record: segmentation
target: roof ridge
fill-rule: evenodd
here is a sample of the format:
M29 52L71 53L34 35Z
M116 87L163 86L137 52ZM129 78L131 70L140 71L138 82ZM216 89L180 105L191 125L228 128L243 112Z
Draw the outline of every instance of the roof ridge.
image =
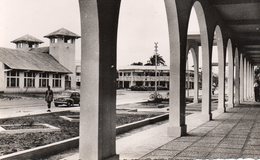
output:
M42 43L44 42L39 39L29 34L26 34L10 42L15 43L23 41L34 42L38 43Z

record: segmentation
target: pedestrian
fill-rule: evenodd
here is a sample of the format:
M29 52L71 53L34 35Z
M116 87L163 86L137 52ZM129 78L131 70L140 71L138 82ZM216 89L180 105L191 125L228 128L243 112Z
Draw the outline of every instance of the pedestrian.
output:
M258 80L255 80L254 85L255 101L258 102L259 100L259 84Z
M51 107L51 103L53 100L53 91L51 90L49 85L48 84L48 89L45 94L45 100L47 103L48 108L47 112L51 112L51 109L50 111Z

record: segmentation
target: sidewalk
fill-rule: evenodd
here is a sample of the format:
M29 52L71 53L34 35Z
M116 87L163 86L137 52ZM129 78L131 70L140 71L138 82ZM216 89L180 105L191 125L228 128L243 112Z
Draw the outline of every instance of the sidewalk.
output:
M244 104L238 107L230 109L227 113L224 113L217 117L212 121L206 123L189 132L188 136L178 138L167 143L161 146L155 150L144 156L140 159L145 159L149 158L154 159L158 158L163 159L170 159L168 158L177 159L214 159L218 158L222 159L239 158L260 158L260 105L252 102L249 104Z
M250 102L235 108L228 108L226 113L220 113L217 111L213 112L214 121L209 121L201 125L199 124L204 122L203 120L199 120L199 114L193 114L187 117L188 131L189 132L187 136L176 138L166 136L168 123L138 133L134 135L117 140L117 153L120 154L120 159L181 159L189 160L190 159L212 159L249 158L260 159L260 104ZM72 156L62 159L65 160L77 160L79 156L78 152ZM195 118L197 123L193 123Z

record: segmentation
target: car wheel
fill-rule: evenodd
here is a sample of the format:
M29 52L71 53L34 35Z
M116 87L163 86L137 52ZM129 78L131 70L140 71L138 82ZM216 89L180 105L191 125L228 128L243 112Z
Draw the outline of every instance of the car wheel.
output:
M58 107L58 104L57 103L53 104L56 106L54 107Z
M69 100L67 103L67 107L71 107L72 105L72 104Z

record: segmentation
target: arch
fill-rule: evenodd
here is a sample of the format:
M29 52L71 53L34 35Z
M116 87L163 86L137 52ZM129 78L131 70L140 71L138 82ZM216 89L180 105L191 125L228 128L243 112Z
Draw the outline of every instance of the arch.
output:
M229 107L233 107L234 101L234 63L233 48L231 39L228 39L227 43L226 54L226 59L228 56L228 105ZM226 64L225 65L226 67Z
M114 0L105 1L87 0L79 0L81 24L81 28L82 54L81 58L82 62L81 69L82 67L81 77L82 75L81 95L84 99L81 99L80 122L80 141L79 152L80 152L79 159L119 159L117 154L115 145L116 137L115 123L116 115L116 70L117 32L118 20L120 5L120 1ZM91 90L91 95L87 92Z
M235 83L234 87L235 86L234 92L235 91L234 99L234 103L236 106L239 105L240 101L240 75L239 77L240 73L240 58L237 46L235 49L234 59L235 69L234 68L235 74L235 78L234 85Z
M211 108L211 62L210 48L208 48L212 46L209 46L208 30L204 10L200 2L196 0L193 6L197 15L199 24L200 32L201 43L202 51L202 73L203 71L202 78L202 113L205 118L209 120L211 120L212 119Z
M167 17L169 34L170 50L170 102L169 119L168 136L179 136L186 135L187 129L185 121L185 110L186 106L185 89L185 72L186 68L187 36L187 31L188 25L187 27L189 17L190 9L193 1L179 1L165 0L165 5Z
M239 66L240 70L240 76L239 74L240 78L240 102L241 104L244 100L244 86L245 88L244 83L244 58L242 53L240 51L240 68Z
M214 34L215 33L217 45L218 53L218 87L218 110L220 110L224 112L226 111L225 106L225 62L224 47L223 36L222 31L219 25L216 25Z
M188 54L191 53L193 61L194 69L193 86L193 103L198 103L199 89L199 71L198 54L198 45L194 45L194 43L192 46L188 46L187 53L187 55L186 56L188 60ZM188 62L189 61L185 62L188 63Z

